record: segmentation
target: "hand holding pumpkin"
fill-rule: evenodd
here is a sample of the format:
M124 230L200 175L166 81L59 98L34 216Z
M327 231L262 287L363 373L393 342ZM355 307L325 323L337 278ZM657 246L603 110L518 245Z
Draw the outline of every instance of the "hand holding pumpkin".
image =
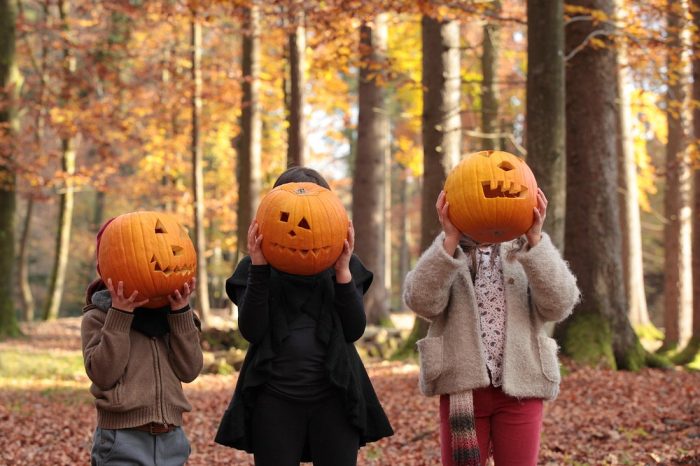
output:
M348 227L348 233L347 238L344 242L343 249L338 259L335 263L334 267L336 275L336 283L348 283L352 280L352 276L349 267L350 260L354 249L355 235L353 223L350 220Z
M248 229L247 243L248 253L250 256L253 265L266 265L268 262L263 253L261 245L263 237L262 234L258 234L259 230L259 226L258 222L255 218Z
M446 194L444 190L439 193L436 205L439 220L445 234L443 245L446 251L449 255L453 255L459 242L461 234L459 230L454 225L450 220L448 214L449 204L446 199Z
M541 238L542 227L546 216L546 210L548 201L542 190L538 187L537 196L537 205L533 210L534 221L530 229L526 232L526 236L529 246L532 247L536 246L539 242Z
M170 295L168 295L168 300L170 303L171 311L178 311L183 309L189 305L189 296L193 293L195 289L196 279L193 277L190 281L185 283L181 289L183 290L177 289Z
M146 299L141 301L136 301L136 298L139 293L135 289L128 298L124 297L124 282L119 280L116 291L110 277L107 281L107 287L110 293L112 300L112 307L119 310L131 313L133 312L135 308L142 306L150 300Z

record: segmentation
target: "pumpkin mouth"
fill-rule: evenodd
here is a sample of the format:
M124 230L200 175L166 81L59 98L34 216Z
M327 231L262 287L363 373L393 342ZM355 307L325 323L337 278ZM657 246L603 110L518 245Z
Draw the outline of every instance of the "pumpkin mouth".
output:
M154 264L154 271L163 273L165 276L169 276L173 274L177 274L185 276L190 274L194 271L194 267L190 265L178 265L173 267L169 266L163 267L161 263L156 259L155 254L149 263Z
M330 246L326 246L318 248L305 249L288 247L272 241L271 246L275 248L293 253L299 253L302 257L306 258L310 254L314 257L318 257L320 253L326 252L330 250Z
M524 198L527 191L527 187L516 182L504 180L493 180L491 181L486 181L482 182L482 187L483 193L486 198Z

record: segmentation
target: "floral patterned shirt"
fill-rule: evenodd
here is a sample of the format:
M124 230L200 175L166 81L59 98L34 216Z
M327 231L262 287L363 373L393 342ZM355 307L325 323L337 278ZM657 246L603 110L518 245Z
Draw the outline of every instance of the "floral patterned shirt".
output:
M477 268L475 280L475 287L476 301L479 313L482 346L485 348L486 362L491 378L492 385L497 387L502 385L503 357L505 329L505 299L503 273L498 245L476 248Z

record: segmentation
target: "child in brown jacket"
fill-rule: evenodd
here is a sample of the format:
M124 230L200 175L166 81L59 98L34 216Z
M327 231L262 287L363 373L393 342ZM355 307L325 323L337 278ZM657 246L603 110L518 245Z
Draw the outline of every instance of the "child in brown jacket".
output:
M192 410L180 383L195 380L202 368L203 360L199 340L199 321L187 302L194 287L194 279L168 297L170 305L156 309L141 308L149 300L141 300L136 291L129 297L123 296L123 282L116 283L116 290L110 279L106 285L99 278L88 287L81 329L82 347L86 372L92 383L90 390L95 399L97 414L97 427L94 435L91 459L91 465L184 465L191 451L188 440L182 428L182 413Z

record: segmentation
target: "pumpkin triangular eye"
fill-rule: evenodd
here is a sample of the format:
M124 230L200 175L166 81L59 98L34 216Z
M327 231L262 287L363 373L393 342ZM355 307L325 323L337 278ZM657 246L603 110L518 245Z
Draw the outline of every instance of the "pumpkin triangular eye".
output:
M515 168L512 164L507 161L503 161L497 166L501 169L505 171L509 171L514 169Z
M311 229L309 224L307 220L303 217L298 224L299 227L302 228L309 230Z
M280 221L285 222L287 222L289 218L289 213L287 212L280 212Z
M167 233L167 231L161 221L158 219L155 226L155 233L159 234Z

